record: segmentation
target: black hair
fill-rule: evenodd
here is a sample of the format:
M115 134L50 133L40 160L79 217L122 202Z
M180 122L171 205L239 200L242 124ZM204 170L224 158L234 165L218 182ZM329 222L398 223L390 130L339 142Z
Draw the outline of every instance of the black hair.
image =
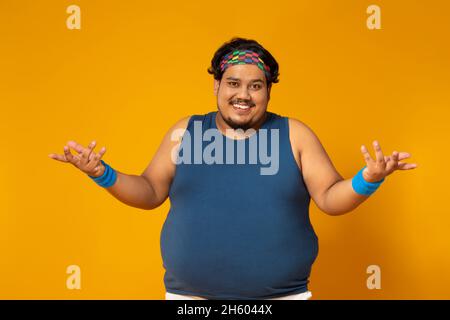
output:
M279 74L279 66L277 62L273 56L261 45L257 41L249 39L234 37L229 41L223 44L215 53L211 61L211 66L207 69L208 73L214 75L214 79L221 80L223 73L220 69L220 64L223 57L228 54L236 50L250 50L257 53L264 62L270 69L270 76L266 75L267 84L275 83L279 82L278 78Z

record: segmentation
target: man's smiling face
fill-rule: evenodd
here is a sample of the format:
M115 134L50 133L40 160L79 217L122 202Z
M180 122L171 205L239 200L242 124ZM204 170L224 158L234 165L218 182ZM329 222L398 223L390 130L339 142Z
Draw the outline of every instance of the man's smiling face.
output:
M228 67L223 74L221 81L214 80L214 93L217 97L218 113L218 121L224 122L224 126L236 129L240 128L244 130L261 125L264 120L268 102L270 98L270 86L268 87L264 72L255 65L249 64L239 64Z

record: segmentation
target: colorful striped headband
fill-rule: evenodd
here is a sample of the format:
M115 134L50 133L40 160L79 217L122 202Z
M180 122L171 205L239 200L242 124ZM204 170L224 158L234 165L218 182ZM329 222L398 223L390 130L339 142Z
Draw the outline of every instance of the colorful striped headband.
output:
M223 73L229 66L237 64L253 64L258 66L265 74L267 78L270 78L270 69L264 62L257 53L250 50L236 50L224 56L220 64L220 68Z

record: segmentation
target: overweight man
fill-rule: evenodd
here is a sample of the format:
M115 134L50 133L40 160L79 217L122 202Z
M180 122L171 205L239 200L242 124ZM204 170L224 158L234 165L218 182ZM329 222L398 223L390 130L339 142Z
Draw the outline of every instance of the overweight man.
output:
M214 93L217 98L217 110L180 119L166 133L154 157L141 175L126 174L116 170L102 159L106 151L104 146L96 153L96 141L85 147L74 141L69 141L61 154L49 154L52 159L72 164L116 198L127 205L148 210L159 207L166 199L170 198L170 208L161 233L161 253L165 270L164 281L167 299L309 299L312 295L308 288L311 268L318 254L318 239L310 222L309 207L311 197L322 211L330 215L340 215L350 212L370 197L393 171L414 169L418 165L404 162L411 154L395 151L389 156L384 155L378 142L373 141L374 159L363 144L361 150L365 165L352 177L346 180L338 173L315 133L302 121L267 111L272 85L278 82L279 68L277 61L264 47L254 40L234 38L224 44L214 53L208 72L214 76Z

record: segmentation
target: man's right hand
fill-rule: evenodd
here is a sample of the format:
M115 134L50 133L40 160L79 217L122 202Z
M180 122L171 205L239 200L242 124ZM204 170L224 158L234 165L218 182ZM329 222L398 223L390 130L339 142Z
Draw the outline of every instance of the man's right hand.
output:
M106 148L102 147L98 153L92 152L97 142L92 141L87 148L86 148L79 144L74 141L68 141L67 145L64 148L64 154L55 154L53 153L49 154L49 157L55 160L67 163L70 163L79 169L83 172L93 177L98 177L102 175L105 171L105 167L100 161L102 157L106 152ZM79 155L75 155L70 152L70 148L73 148Z

